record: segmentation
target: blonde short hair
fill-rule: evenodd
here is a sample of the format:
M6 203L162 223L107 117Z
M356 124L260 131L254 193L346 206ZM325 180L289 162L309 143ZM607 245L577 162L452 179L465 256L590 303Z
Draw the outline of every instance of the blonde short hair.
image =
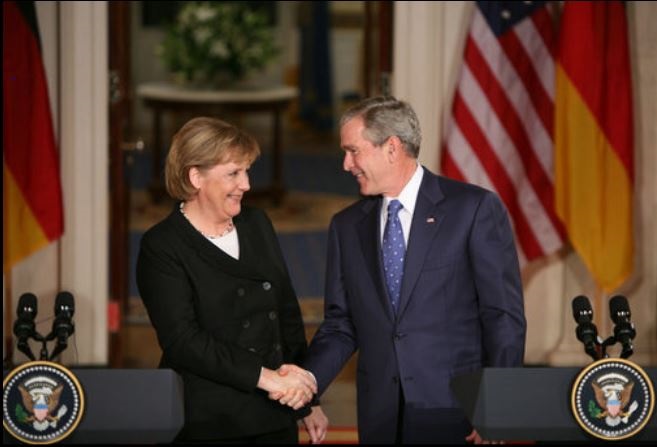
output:
M260 154L260 146L254 137L233 125L218 119L206 117L198 117L190 120L175 134L166 160L165 173L165 182L168 193L175 199L186 201L192 198L197 194L197 190L190 181L189 174L190 169L195 167L201 170L209 169L218 164L233 162L241 163L245 161L251 164Z

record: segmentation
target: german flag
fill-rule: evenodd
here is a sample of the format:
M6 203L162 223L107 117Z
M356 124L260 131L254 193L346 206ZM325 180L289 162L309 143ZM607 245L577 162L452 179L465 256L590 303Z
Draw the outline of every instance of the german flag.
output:
M60 237L63 232L63 216L58 154L55 142L47 86L41 52L34 2L10 1L2 4L3 16L3 240L4 244L3 271L8 272L16 263Z
M581 257L597 283L607 293L621 285L633 270L633 119L632 96L626 13L623 3L618 1L566 1L562 14L556 75L555 134L555 189L557 213L565 224L571 243Z

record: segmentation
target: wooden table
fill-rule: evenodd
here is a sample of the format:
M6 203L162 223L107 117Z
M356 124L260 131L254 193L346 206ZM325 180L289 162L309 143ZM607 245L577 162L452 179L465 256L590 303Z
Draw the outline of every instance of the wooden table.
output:
M153 110L153 174L150 191L156 201L164 194L164 185L162 167L162 149L163 145L162 124L162 117L165 112L192 112L199 115L215 114L218 118L230 113L242 114L267 112L272 114L272 147L273 151L272 180L270 186L263 191L251 191L249 195L265 194L272 197L274 203L279 204L285 193L283 177L283 154L281 124L281 116L292 100L298 96L298 91L295 87L283 86L226 90L208 90L187 88L182 86L164 83L144 83L137 86L137 96L141 98L146 106Z

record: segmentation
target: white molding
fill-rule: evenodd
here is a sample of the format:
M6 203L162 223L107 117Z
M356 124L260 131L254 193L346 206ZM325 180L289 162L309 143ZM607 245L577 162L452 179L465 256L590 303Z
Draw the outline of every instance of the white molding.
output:
M402 1L394 3L394 34L395 38L393 54L393 73L392 92L399 99L409 102L417 113L422 131L422 142L418 161L434 172L438 171L438 142L439 89L441 74L440 66L442 59L440 55L438 29L435 25L443 10L442 4L438 2L416 1Z
M62 181L63 185L66 229L62 242L62 288L73 293L76 300L76 334L64 356L65 361L82 364L105 364L108 359L107 306L108 296L108 98L107 94L108 72L107 2L61 2L60 11L61 37L61 123Z
M444 118L449 112L450 100L456 79L454 70L460 66L462 44L467 28L467 16L473 7L466 2L396 1L394 5L394 35L392 92L398 98L408 101L413 107L418 115L423 135L419 161L435 173L439 173L439 160Z

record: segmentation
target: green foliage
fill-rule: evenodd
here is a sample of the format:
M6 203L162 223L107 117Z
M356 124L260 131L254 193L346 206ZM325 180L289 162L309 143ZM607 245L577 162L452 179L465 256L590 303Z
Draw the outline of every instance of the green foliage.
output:
M15 415L18 421L22 423L26 421L27 420L29 415L28 414L25 410L20 404L16 404L15 411Z
M187 2L180 11L174 24L169 27L158 52L167 68L182 81L209 84L217 84L223 81L237 80L254 71L261 70L278 55L279 50L274 43L273 31L267 23L267 16L260 11L250 9L246 4L239 2Z
M588 411L591 417L593 418L597 418L601 413L601 409L597 406L593 400L589 400L588 407Z

